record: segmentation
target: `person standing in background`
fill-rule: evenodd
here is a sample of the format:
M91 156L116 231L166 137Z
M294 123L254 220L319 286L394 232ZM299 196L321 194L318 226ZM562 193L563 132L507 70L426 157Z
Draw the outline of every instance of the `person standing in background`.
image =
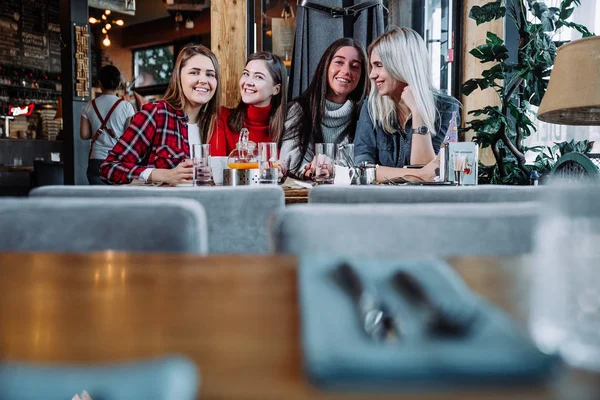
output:
M133 106L116 95L116 91L123 84L120 71L114 65L105 65L100 69L98 76L99 84L102 92L100 96L86 103L82 111L80 121L80 137L84 140L91 140L90 151L87 172L88 181L90 185L101 185L105 183L101 181L99 169L102 163L130 123L131 119L135 112Z

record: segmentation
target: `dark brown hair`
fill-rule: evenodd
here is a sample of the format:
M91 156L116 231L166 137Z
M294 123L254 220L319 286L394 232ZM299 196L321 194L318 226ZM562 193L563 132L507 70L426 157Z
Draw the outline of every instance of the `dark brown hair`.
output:
M271 106L269 126L269 132L273 141L278 142L282 134L287 108L287 71L282 59L280 57L269 52L262 51L251 54L246 61L246 66L250 61L259 60L265 61L268 70L275 85L281 85L279 93L271 97ZM238 105L232 112L229 117L227 122L230 130L235 133L239 133L243 126L243 118L247 108L246 104L240 101Z
M347 132L352 142L362 102L367 92L368 86L367 57L364 49L360 43L351 38L342 38L335 41L326 49L319 62L309 86L299 97L293 100L300 106L299 113L300 121L291 128L291 132L286 132L284 137L296 140L301 152L302 156L299 160L301 164L310 142L318 143L323 141L321 124L325 111L325 101L329 89L328 76L328 69L336 52L343 47L353 47L359 52L362 69L359 81L355 89L347 97L354 102L354 117ZM293 170L300 166L288 166ZM288 118L296 118L296 115L289 115Z

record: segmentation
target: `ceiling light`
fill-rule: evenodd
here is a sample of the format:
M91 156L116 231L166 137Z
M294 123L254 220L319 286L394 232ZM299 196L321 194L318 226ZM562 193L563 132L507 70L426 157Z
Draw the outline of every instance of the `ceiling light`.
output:
M104 28L102 28L102 32L103 34L107 34L107 30Z
M175 1L173 0L166 0L166 4L169 5L174 5L175 3Z
M124 25L124 21L122 20L117 20L112 22L119 26L123 26Z
M111 44L111 42L107 34L106 36L102 42L104 46L109 47Z
M110 23L106 23L105 26L105 28L107 31L111 29L112 25Z
M99 22L100 21L93 17L90 17L88 21L89 21L90 24L94 24Z
M111 10L107 9L106 9L104 13L107 15L110 15L111 14Z
M194 27L194 23L192 19L190 18L188 18L185 23L185 27L188 29L193 29Z
M106 15L102 15L101 18L101 19L106 21L107 19Z

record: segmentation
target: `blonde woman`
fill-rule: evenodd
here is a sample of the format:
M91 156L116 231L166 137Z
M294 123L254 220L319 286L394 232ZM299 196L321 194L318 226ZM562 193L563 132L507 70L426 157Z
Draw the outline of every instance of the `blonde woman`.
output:
M169 84L163 99L144 105L140 111L134 115L131 123L100 167L101 178L107 183L116 184L126 184L136 180L148 183L156 183L172 185L192 184L193 168L190 158L190 147L194 144L209 143L214 129L217 123L217 113L220 107L220 90L217 90L220 78L219 66L215 55L203 45L188 44L179 52Z
M425 44L420 35L410 28L400 28L393 26L370 45L368 50L371 86L369 97L362 108L355 135L355 161L377 165L377 181L410 175L415 176L420 180L431 181L435 178L435 170L437 166L433 161L440 147L453 113L459 110L460 104L457 100L438 91L433 87L430 71L429 59ZM402 168L409 165L425 165L420 169L412 169Z

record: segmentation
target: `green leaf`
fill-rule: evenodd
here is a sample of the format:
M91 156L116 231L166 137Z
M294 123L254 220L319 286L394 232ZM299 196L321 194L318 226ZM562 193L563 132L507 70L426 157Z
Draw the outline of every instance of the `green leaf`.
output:
M569 18L572 14L575 9L574 7L572 8L567 8L560 10L559 18L563 20L565 20Z
M501 0L497 0L486 4L480 7L478 6L473 6L469 13L469 18L475 20L477 25L505 17L506 9L502 4Z
M594 36L594 34L588 30L585 26L578 24L566 21L563 21L563 24L566 26L576 30L581 33L583 38L588 37Z
M472 92L478 88L477 80L475 79L468 79L462 86L461 93L466 96L470 95Z
M549 9L545 3L537 2L532 5L531 10L535 17L539 19L544 31L550 32L555 30L555 23L558 19L559 9L554 7Z
M506 60L508 57L508 50L505 45L502 39L493 33L487 31L486 43L476 47L469 52L483 63L488 62L494 61L498 62Z

